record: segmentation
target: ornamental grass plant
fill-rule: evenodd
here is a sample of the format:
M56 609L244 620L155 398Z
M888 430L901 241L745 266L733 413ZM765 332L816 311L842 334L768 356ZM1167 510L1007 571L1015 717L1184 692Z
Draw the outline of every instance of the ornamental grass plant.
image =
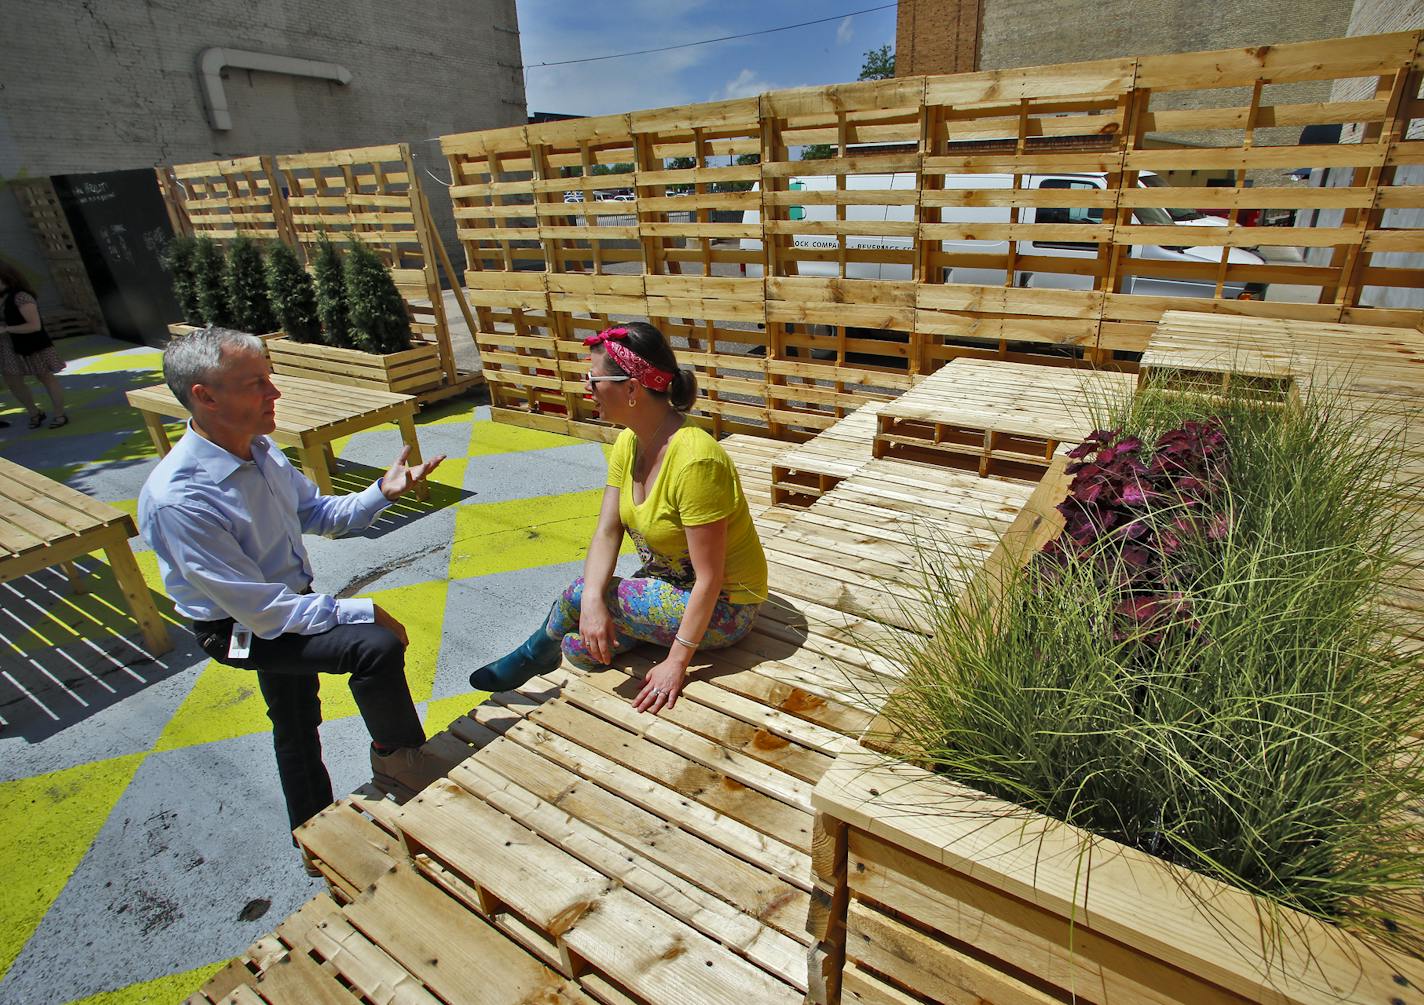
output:
M925 580L930 635L888 652L907 672L885 709L890 744L900 753L969 786L1255 893L1270 912L1292 908L1379 942L1418 952L1424 945L1417 923L1424 886L1424 681L1418 649L1399 637L1403 612L1387 603L1420 547L1421 486L1400 476L1400 437L1380 435L1383 422L1325 391L1298 407L1269 406L1253 399L1198 397L1149 389L1100 418L1103 426L1078 452L1062 536L1022 568L961 588L962 568L932 568Z

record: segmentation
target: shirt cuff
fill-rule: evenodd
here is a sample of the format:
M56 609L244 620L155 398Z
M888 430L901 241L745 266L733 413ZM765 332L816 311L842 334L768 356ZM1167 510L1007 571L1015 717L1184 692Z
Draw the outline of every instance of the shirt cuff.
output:
M360 504L363 512L371 514L377 513L391 505L393 501L388 499L381 490L381 483L379 478L360 493Z
M361 624L374 622L374 601L368 598L345 598L336 600L336 616L337 624Z

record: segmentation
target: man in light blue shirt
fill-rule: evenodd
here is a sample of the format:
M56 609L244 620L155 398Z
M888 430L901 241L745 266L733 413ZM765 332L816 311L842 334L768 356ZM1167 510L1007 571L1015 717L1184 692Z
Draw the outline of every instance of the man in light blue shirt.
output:
M407 798L444 773L447 766L422 750L425 737L404 676L405 627L369 599L340 599L310 591L313 576L302 533L335 535L369 526L384 508L436 468L443 456L409 468L407 447L381 479L358 494L327 498L291 463L267 435L275 429L276 390L259 339L224 329L208 329L172 342L164 353L165 380L193 417L184 436L147 478L138 502L140 532L158 555L160 573L179 613L192 621L199 644L211 657L230 666L255 670L273 727L274 749L292 829L332 802L331 783L320 757L318 672L345 674L372 739L371 762L378 784Z

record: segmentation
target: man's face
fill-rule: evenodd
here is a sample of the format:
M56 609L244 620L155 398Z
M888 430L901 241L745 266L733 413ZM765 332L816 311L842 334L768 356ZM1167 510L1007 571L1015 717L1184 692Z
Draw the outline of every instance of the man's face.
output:
M275 403L281 394L272 383L269 362L258 352L234 352L224 348L220 368L210 383L196 386L205 389L205 395L195 394L195 402L204 405L210 413L209 424L244 437L253 437L270 433L275 429Z

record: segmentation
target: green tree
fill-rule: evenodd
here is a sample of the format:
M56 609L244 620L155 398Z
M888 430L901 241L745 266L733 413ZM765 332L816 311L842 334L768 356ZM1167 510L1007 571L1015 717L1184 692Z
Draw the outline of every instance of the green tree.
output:
M269 251L266 264L266 279L269 298L281 329L295 342L318 343L322 341L320 320L317 309L315 289L311 275L302 266L294 250L285 244L278 243Z
M193 273L196 242L192 236L178 235L169 241L162 252L161 263L170 274L173 291L184 321L194 324L202 324L201 315Z
M728 182L714 183L711 189L715 192L741 192L750 190L756 182L750 181L736 181ZM736 156L735 163L740 166L748 166L760 163L760 155L756 153L746 153Z
M682 170L691 169L697 166L696 160L691 157L676 157L665 161L666 169L671 170ZM669 195L680 195L692 192L695 187L691 184L682 183L668 186L667 191Z
M830 144L810 144L802 147L800 159L804 161L811 160L829 159L836 156L836 148Z
M317 313L323 328L323 341L330 346L351 348L342 255L324 231L319 237L312 263L313 269Z
M237 236L229 246L224 277L233 324L239 330L255 334L267 334L278 328L268 296L262 250L256 242L244 236Z
M858 79L863 80L889 79L895 77L895 53L888 43L877 48L869 50L865 53L864 61Z
M610 165L600 164L594 164L590 171L590 175L595 176L615 174L624 174L631 173L634 169L634 165L631 163L618 162Z
M231 312L224 275L225 263L222 250L212 238L201 235L194 242L192 274L195 297L197 302L199 323L227 327L232 324Z
M385 264L374 250L360 242L353 242L344 262L344 276L351 341L355 347L371 353L386 354L411 348L411 330L407 308Z

